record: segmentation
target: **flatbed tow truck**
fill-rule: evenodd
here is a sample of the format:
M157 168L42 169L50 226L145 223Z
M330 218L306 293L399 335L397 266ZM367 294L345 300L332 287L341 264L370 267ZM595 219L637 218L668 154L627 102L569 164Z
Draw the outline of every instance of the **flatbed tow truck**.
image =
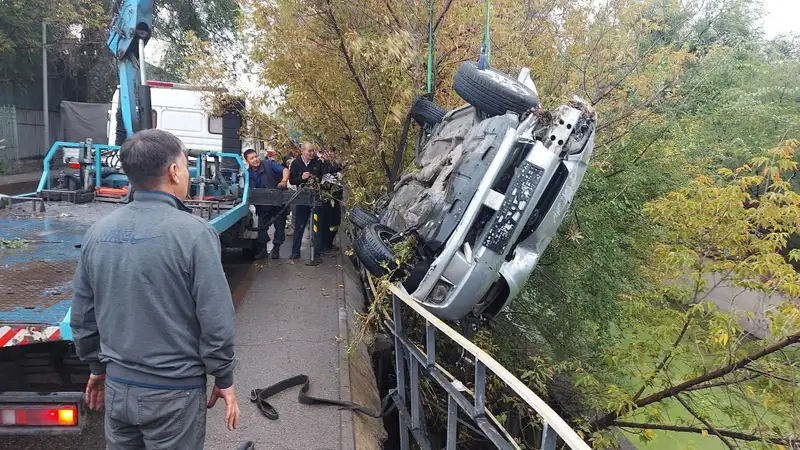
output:
M130 201L132 193L119 163L117 146L89 142L55 142L45 156L41 178L35 193L0 197L0 435L31 435L81 433L86 415L82 394L90 371L75 354L70 325L71 283L80 253L80 245L86 230L95 222ZM223 247L248 247L256 236L254 210L249 202L249 183L246 167L240 154L190 150L192 186L186 205L196 214L207 219L218 232ZM143 57L153 21L153 0L125 0L116 3L107 46L118 59L121 115L126 139L138 130L151 128L150 88L145 77ZM50 164L63 149L78 149L78 162L56 174Z
M75 356L70 327L71 282L80 254L80 246L84 233L92 224L127 202L127 189L118 187L122 175L101 163L119 148L98 144L56 142L46 156L44 169L36 192L0 198L0 390L0 434L45 434L80 433L85 415L82 399L89 368ZM232 191L239 195L222 195L219 183L200 176L207 160L224 157L235 158L241 169L231 176L247 173L240 155L220 153L196 154L197 166L191 169L193 199L186 202L194 213L207 219L220 235L224 246L246 246L255 235L248 197L249 180L246 175L237 179ZM53 187L59 177L51 176L50 163L59 148L77 146L86 151L80 168L87 188L69 190Z

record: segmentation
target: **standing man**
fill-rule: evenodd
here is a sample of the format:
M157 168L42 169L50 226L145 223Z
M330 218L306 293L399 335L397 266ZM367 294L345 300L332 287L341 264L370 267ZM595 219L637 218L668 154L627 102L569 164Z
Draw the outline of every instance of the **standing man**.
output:
M151 129L138 132L124 143L120 151L121 165L136 193L133 202L116 210L90 227L83 240L81 254L73 282L73 295L70 324L78 356L89 364L91 373L86 390L86 400L90 410L105 407L105 433L108 449L202 449L205 444L206 408L212 408L220 397L226 403L225 420L230 431L238 427L239 410L233 385L233 372L236 364L234 350L234 309L228 285L221 265L219 236L205 220L192 214L182 201L188 194L190 179L187 158L180 140L164 130ZM210 399L206 402L206 375L215 377Z
M343 200L343 190L341 181L342 171L335 173L329 173L323 174L321 187L326 193L323 205L323 215L325 222L322 227L323 236L322 251L334 251L339 249L334 243L335 237L341 222L341 203ZM331 146L323 150L321 154L323 162L328 164L341 170L341 167L336 160L335 148Z
M267 224L273 220L274 236L272 252L268 255L273 259L279 259L280 247L285 240L286 216L282 206L256 206L256 213L258 217L258 248L254 259L258 260L266 258L268 254L267 247L269 241L268 228ZM289 170L272 160L266 160L262 163L256 151L252 149L247 149L244 154L245 159L248 165L248 171L253 187L258 188L286 188L289 180Z
M300 157L295 159L292 163L290 169L290 184L297 186L302 186L307 184L312 177L321 180L324 174L333 173L337 173L340 169L336 166L326 163L315 157L314 145L309 142L303 142L301 146L301 152ZM311 208L308 206L298 206L295 209L293 245L291 259L299 259L303 236L306 225L311 214ZM322 244L320 232L319 237L313 244L316 250L314 255L318 255L321 250ZM319 222L324 224L324 218L320 218Z

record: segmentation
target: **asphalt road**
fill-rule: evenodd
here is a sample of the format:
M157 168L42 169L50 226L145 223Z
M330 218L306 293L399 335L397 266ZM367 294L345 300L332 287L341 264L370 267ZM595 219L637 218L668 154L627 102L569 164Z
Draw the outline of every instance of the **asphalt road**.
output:
M85 427L81 435L29 437L25 436L0 436L0 449L31 450L100 450L105 448L102 412L95 412L90 410ZM253 269L253 264L243 259L238 251L228 251L223 258L223 264L233 296L234 303L238 308L252 281Z

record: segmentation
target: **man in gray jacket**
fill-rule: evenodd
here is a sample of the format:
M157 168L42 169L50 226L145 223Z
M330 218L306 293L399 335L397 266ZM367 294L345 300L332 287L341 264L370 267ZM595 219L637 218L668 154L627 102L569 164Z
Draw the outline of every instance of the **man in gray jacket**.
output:
M73 283L74 293L70 323L78 356L89 363L91 373L86 392L87 405L92 409L105 408L105 433L109 449L203 449L207 410L221 397L226 404L225 420L229 429L237 428L239 411L233 387L234 353L234 306L222 267L219 237L209 223L191 213L181 200L187 197L190 181L187 158L180 140L168 132L154 129L139 132L124 143L120 152L122 166L135 192L133 202L118 209L89 228L83 240L81 255ZM206 375L216 377L210 400L206 401Z

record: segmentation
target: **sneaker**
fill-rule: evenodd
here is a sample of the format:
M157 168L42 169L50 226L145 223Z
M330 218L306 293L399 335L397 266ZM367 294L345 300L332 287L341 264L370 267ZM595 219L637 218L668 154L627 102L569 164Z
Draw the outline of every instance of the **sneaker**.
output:
M278 245L274 245L270 254L271 259L273 259L275 260L280 258L280 246Z
M290 257L290 259L295 260L300 259L301 257L300 253L292 253Z

